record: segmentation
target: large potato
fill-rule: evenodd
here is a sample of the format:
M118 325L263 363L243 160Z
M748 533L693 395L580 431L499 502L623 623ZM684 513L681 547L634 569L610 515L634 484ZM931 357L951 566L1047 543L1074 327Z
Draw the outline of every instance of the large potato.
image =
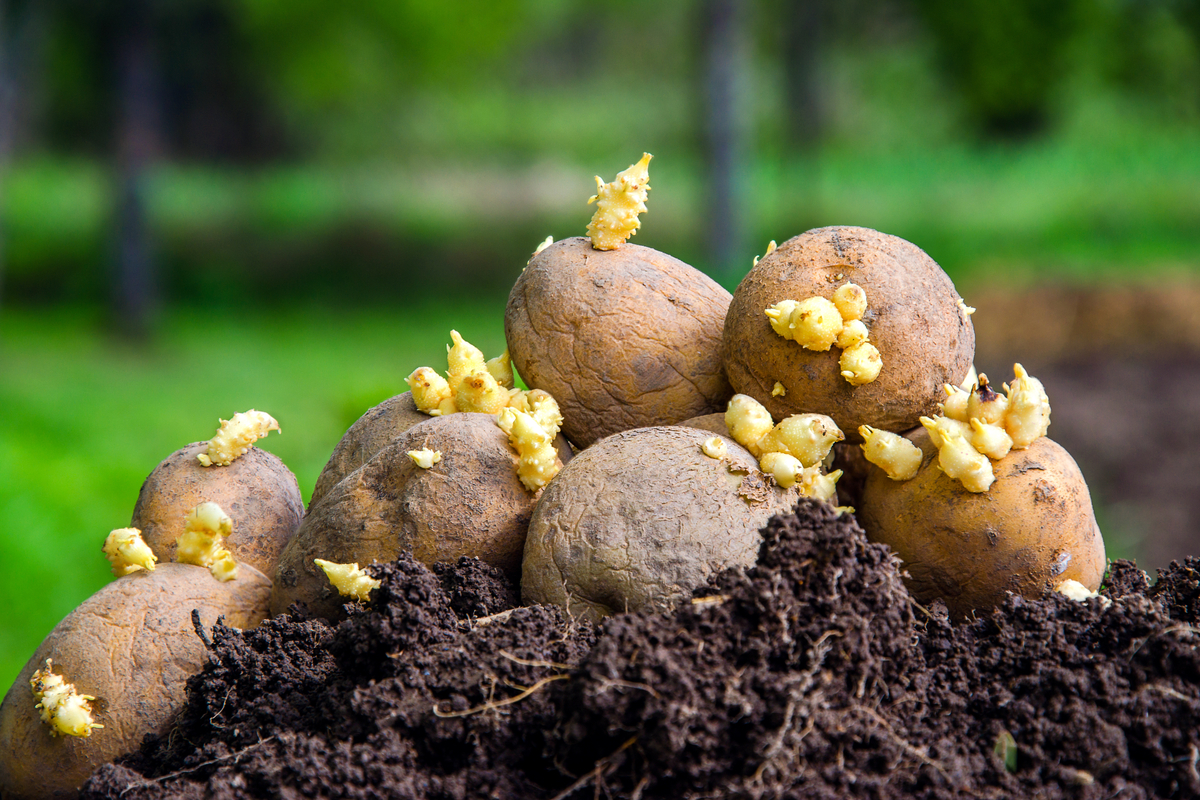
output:
M199 454L207 451L208 442L196 442L174 452L156 467L144 482L132 515L131 526L141 530L142 536L160 562L174 561L177 538L184 533L187 514L202 502L216 502L234 522L233 532L223 543L238 562L248 564L266 575L272 575L282 549L297 528L304 513L303 499L296 478L277 456L255 446L227 466L203 466L196 460Z
M426 564L457 561L460 556L478 557L517 578L528 524L537 496L522 485L516 474L516 454L491 414L456 413L428 419L394 438L366 464L348 475L312 507L280 558L272 598L272 613L283 613L292 602L303 601L313 613L334 618L345 601L332 588L324 573L313 565L315 557L339 563L390 561L406 550ZM428 469L419 468L406 453L425 448L440 452L442 459Z
M882 470L869 464L857 517L870 539L890 545L904 562L908 586L920 603L942 598L954 616L963 617L977 609L988 610L1002 602L1009 592L1032 598L1040 597L1068 578L1078 581L1094 591L1099 587L1106 566L1104 546L1084 479L1072 457L1059 445L1045 437L992 463L995 481L985 493L970 492L938 468L938 452L923 427L905 435L922 449L923 463L914 479L893 482Z
M761 543L759 531L772 515L791 510L800 497L795 489L782 490L760 472L754 456L728 438L725 457L718 459L703 454L700 445L714 434L690 427L665 426L630 430L611 435L578 454L545 489L530 522L521 578L522 597L526 603L551 603L564 606L576 617L596 620L607 614L646 607L663 607L703 583L709 575L730 565L753 565Z
M62 620L35 651L0 705L0 786L9 800L65 799L77 796L80 786L98 766L138 748L145 734L164 734L173 716L184 705L187 679L201 670L206 650L193 625L192 612L197 609L202 624L209 629L221 615L230 626L252 628L266 616L270 581L258 571L243 564L234 580L221 583L204 567L165 562L151 572L138 571L107 584ZM91 695L94 720L105 727L92 730L88 737L54 736L36 708L30 681L34 672L44 666L52 658L52 671L74 685L78 694Z
M937 413L937 404L945 399L943 384L959 384L972 366L975 339L971 322L950 279L930 257L908 241L868 229L853 227L831 227L812 230L793 238L760 260L736 288L723 328L724 368L735 391L755 397L778 420L795 413L818 413L830 415L850 440L859 441L858 427L864 423L897 433L917 426L920 416ZM868 307L862 319L883 363L875 381L854 386L842 376L840 347L815 352L774 332L765 310L783 300L801 301L814 296L830 299L836 289L848 281L864 288Z
M721 369L720 334L731 295L708 277L680 261L650 248L627 243L612 251L595 250L587 238L579 237L556 242L534 256L511 290L505 315L505 333L513 364L528 386L549 391L559 404L564 420L561 432L580 449L611 433L637 427L671 424L701 414L722 410L732 393Z

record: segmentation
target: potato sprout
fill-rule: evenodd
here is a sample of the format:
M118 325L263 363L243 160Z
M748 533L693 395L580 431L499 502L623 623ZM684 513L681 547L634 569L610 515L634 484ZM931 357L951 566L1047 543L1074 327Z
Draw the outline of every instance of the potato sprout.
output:
M843 474L841 470L825 475L821 469L834 444L846 437L830 417L819 414L798 414L790 416L776 425L765 407L752 397L738 394L731 399L725 415L725 424L732 438L758 459L761 471L772 476L781 488L797 487L802 495L828 501L836 495L835 481Z
M90 703L95 697L76 693L74 684L66 683L62 676L52 672L52 658L45 661L45 667L34 672L30 684L35 701L35 708L40 711L41 718L51 729L51 736L65 735L79 737L89 737L93 729L105 727L94 720Z
M548 433L531 414L512 408L506 408L497 415L496 423L509 437L510 444L518 451L517 475L527 490L536 491L546 485L563 466L553 442L554 436Z
M407 451L407 454L417 466L423 469L429 469L435 464L441 461L443 455L440 451L425 448L418 450Z
M140 529L134 528L119 528L110 532L103 545L103 552L112 565L112 573L118 578L139 570L154 571L157 558L142 538Z
M235 413L230 420L219 420L220 427L217 433L209 442L207 452L198 455L197 459L202 466L227 466L250 449L258 439L265 437L271 431L281 431L278 422L269 415L252 409L248 411Z
M426 366L415 369L406 380L411 391L414 405L420 411L431 416L438 416L459 412L476 412L494 414L509 405L516 393L510 357L507 349L499 356L485 361L482 351L464 339L457 330L451 330L453 344L447 346L447 377L443 378L435 369Z
M223 544L224 538L232 533L233 522L217 503L207 502L198 505L187 515L184 533L177 539L176 562L206 567L219 581L229 581L237 576L237 563Z
M613 182L605 184L600 177L596 175L597 193L588 199L588 203L596 203L596 211L587 227L587 232L595 250L614 250L635 234L640 225L639 214L647 212L645 203L650 187L648 180L648 165L653 155L645 152L639 161L617 175Z
M1013 449L1024 449L1037 439L1045 434L1050 423L1050 407L1048 397L1041 382L1027 373L1020 363L1014 365L1015 379L1011 385L1005 385L1008 410L1004 419L1004 425L1013 441Z
M1112 605L1111 599L1089 589L1082 583L1073 579L1067 579L1056 586L1055 591L1077 602L1084 602L1090 599L1099 598L1101 603L1101 607L1106 608Z
M921 450L914 443L900 435L863 424L858 430L864 441L861 447L868 461L882 468L890 479L899 481L908 480L915 476L921 465L923 458Z
M701 446L701 451L707 456L716 459L720 459L726 456L727 451L727 447L724 439L719 436L714 436L705 440Z
M782 338L795 341L806 349L822 352L835 345L843 351L839 360L839 373L851 385L857 386L873 382L882 370L882 359L879 351L869 340L869 332L862 319L867 307L866 293L862 287L848 281L836 290L832 301L816 295L800 301L786 299L778 302L764 310L772 328Z
M777 242L774 240L770 240L763 257L769 255L777 249ZM755 256L752 262L752 266L757 266L760 259L760 256Z
M381 585L381 581L370 577L357 563L341 564L318 558L313 561L325 574L339 594L363 602L368 601L370 592Z

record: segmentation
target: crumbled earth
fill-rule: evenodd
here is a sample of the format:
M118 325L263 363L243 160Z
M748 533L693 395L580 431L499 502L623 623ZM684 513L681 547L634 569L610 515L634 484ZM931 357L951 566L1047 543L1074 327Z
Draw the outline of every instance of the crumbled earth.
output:
M468 560L430 570L408 558L370 568L382 582L367 604L352 604L336 626L306 616L300 607L249 632L214 627L208 667L189 684L189 702L170 734L99 770L84 788L84 798L241 797L559 798L1164 798L1200 796L1200 558L1174 563L1153 582L1130 562L1114 563L1101 597L1080 603L1057 595L1037 602L1011 598L1002 608L964 623L953 623L939 604L927 609L911 602L896 561L884 547L868 543L853 517L805 500L790 514L770 521L756 567L724 571L669 613L622 613L593 628L550 606L517 607L515 592L495 570Z

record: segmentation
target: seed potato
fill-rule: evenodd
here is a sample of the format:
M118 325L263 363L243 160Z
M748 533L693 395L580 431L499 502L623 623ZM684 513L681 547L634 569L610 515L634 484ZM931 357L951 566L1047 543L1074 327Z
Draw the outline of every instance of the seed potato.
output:
M870 539L890 545L904 562L909 588L920 603L942 598L954 616L963 617L976 610L986 611L1001 603L1009 592L1032 598L1041 597L1066 579L1074 579L1094 592L1099 586L1106 566L1104 546L1084 479L1073 459L1060 445L1043 436L1023 450L1014 450L992 464L996 479L986 492L971 492L938 469L938 452L924 427L905 435L922 449L923 461L914 479L893 482L881 469L869 464L857 517Z
M145 734L166 732L173 715L184 705L187 679L201 670L207 652L193 625L192 610L198 610L202 624L209 629L221 615L231 627L255 627L266 615L271 581L244 563L235 579L224 583L215 579L205 567L163 562L152 571L137 571L107 584L63 619L37 648L0 705L0 785L4 798L31 800L74 798L83 783L98 766L139 748ZM77 693L94 697L90 703L97 727L87 736L53 735L37 709L29 680L51 659L53 672L75 686Z
M793 238L759 260L736 289L723 328L724 367L734 390L759 400L777 420L795 413L813 412L830 415L851 440L858 441L858 426L866 424L892 431L909 430L944 399L943 384L959 385L971 366L975 340L971 322L950 279L928 255L905 240L863 227L828 227L809 231ZM823 351L812 350L775 332L766 310L788 300L798 304L814 296L828 300L847 282L865 289L866 308L860 318L883 363L875 380L855 385L844 376L843 350L834 345Z
M390 561L406 550L426 564L455 561L462 556L477 557L518 578L527 527L537 496L522 485L516 473L517 455L492 414L461 412L427 419L394 438L363 466L346 476L311 508L282 555L276 573L271 605L273 614L284 613L293 602L305 602L313 613L334 619L346 601L332 589L326 576L314 566L313 559L365 565L375 561ZM416 465L409 451L433 450L442 456L427 469Z
M594 620L616 612L666 606L705 581L709 575L728 566L754 564L761 542L759 530L773 514L789 511L800 498L796 489L782 489L760 473L755 457L725 436L725 457L713 459L700 449L713 433L691 427L661 426L624 431L611 435L579 453L545 489L530 522L521 575L522 598L527 603L552 603L566 607L573 616Z
M720 343L722 325L731 295L698 270L653 249L628 243L610 251L595 250L587 238L577 237L556 242L535 255L510 291L505 318L505 334L514 367L530 387L546 390L556 398L564 418L562 432L576 447L585 448L606 435L631 428L675 423L689 417L721 410L732 393L721 368Z
M131 526L141 530L143 539L161 563L175 560L176 540L185 530L185 520L190 511L202 502L215 502L234 522L233 532L223 543L239 563L249 564L264 574L272 575L283 547L296 530L304 513L303 499L296 478L276 455L255 446L227 466L201 466L196 457L207 450L208 442L196 442L176 451L157 466L144 482L132 515Z

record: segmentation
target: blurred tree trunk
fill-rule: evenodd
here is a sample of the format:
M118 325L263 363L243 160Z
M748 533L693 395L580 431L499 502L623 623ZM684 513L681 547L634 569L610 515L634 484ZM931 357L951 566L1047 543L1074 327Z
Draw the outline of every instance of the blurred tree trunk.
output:
M715 279L727 285L736 283L749 265L746 243L743 179L746 158L748 113L739 96L747 80L747 3L742 0L703 0L701 27L705 169L708 180L707 229Z
M122 22L116 49L119 108L117 138L117 169L116 270L111 307L118 332L140 339L149 336L158 299L155 265L147 213L147 187L149 168L160 147L160 119L158 103L159 77L155 51L154 29L151 17L153 6L146 0L125 0L122 5Z
M787 0L782 17L784 89L788 130L790 144L808 149L818 142L823 129L823 110L818 71L821 39L827 9L824 0Z

